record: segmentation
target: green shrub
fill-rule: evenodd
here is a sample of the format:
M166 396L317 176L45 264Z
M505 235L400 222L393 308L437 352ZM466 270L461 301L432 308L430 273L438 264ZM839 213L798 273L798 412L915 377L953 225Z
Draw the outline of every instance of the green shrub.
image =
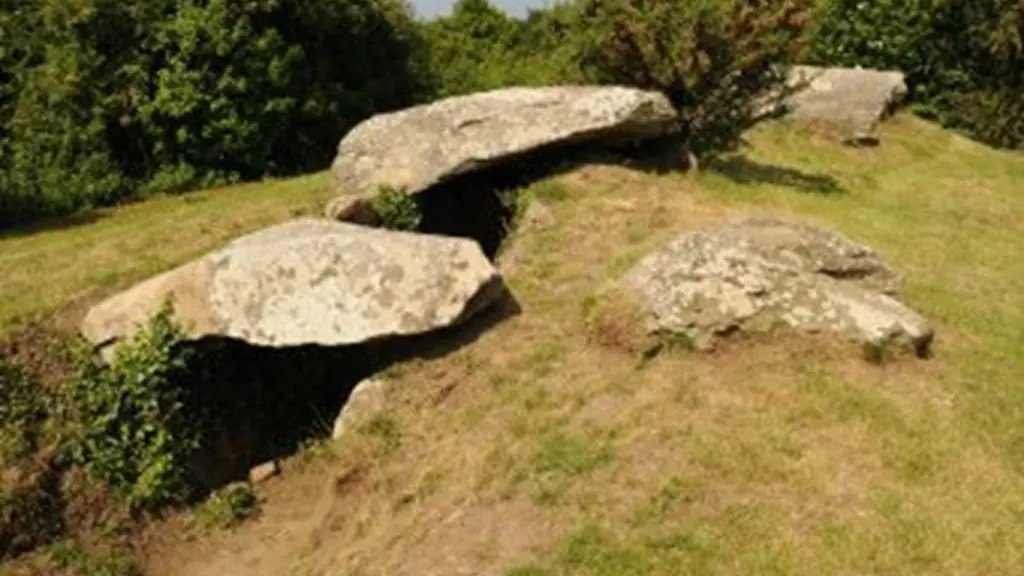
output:
M814 0L584 0L582 9L587 37L581 60L588 77L598 82L629 85L664 92L681 113L675 132L688 150L699 154L727 150L737 145L743 132L759 119L765 96L782 94L790 66L798 61L804 53Z
M516 82L522 84L583 84L586 79L579 65L579 61L584 42L585 30L579 7L573 3L554 3L544 9L532 10L520 30L515 50L513 67Z
M237 174L227 174L216 172L202 173L190 164L179 164L160 167L154 175L139 188L138 193L139 197L149 197L164 194L176 194L198 189L205 189L232 184L238 181Z
M416 51L417 41L408 7L394 0L261 0L243 3L236 0L178 0L170 16L155 23L145 37L144 62L156 68L142 72L138 81L146 88L133 113L144 142L148 143L155 168L173 168L176 175L185 174L185 167L195 168L197 178L221 180L247 179L321 169L330 161L339 138L346 130L373 113L414 103L423 91Z
M69 445L72 461L94 477L104 482L134 510L181 502L190 495L189 460L199 445L201 434L197 416L184 412L185 399L181 383L187 375L188 359L181 329L171 321L171 307L166 307L146 329L118 347L114 361L108 365L93 361L85 362L81 373L69 388L70 419L73 423Z
M1024 78L1016 81L1019 87L1006 86L995 88L980 88L961 95L956 98L957 105L945 114L949 125L962 128L975 138L993 146L1014 149L1024 148ZM949 118L957 113L958 117Z
M399 189L386 185L381 185L371 203L371 207L384 228L396 230L413 231L418 229L422 220L422 214L419 206L415 198L403 189Z
M123 24L133 21L120 11L114 0L26 0L0 10L0 20L4 28L0 38L0 73L12 80L0 106L0 150L0 228L40 218L66 214L85 207L113 203L130 193L130 181L125 177L110 128L121 117L127 86L121 86L115 67L137 53L130 48L135 38Z
M983 141L997 146L1018 147L1024 144L1024 3L1014 0L875 0L871 2L856 0L824 0L817 32L810 58L812 63L900 70L906 73L914 110L926 117L936 119L946 126L963 130Z

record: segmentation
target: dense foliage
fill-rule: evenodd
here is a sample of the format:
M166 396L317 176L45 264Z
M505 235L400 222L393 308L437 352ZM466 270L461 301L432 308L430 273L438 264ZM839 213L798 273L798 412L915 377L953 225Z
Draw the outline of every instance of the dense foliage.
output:
M805 58L818 63L906 70L917 110L992 144L1011 147L1024 144L1024 2L1015 0L565 0L516 20L484 0L457 0L451 16L416 23L405 0L0 0L0 228L154 193L181 191L214 183L316 170L326 166L341 135L357 122L374 113L439 97L513 85L614 82L665 90L684 113L679 132L696 151L728 148L754 119L763 96L777 89L789 63ZM810 54L803 50L811 24L817 25Z
M1024 145L1024 2L1015 0L825 0L819 31L811 57L815 63L901 70L907 73L913 102L920 113L951 127L962 129L981 140L997 146L1018 147Z
M320 169L328 160L340 134L373 112L404 106L422 97L419 53L408 7L389 0L0 0L0 211L0 227L153 192L176 191L217 182Z
M704 152L728 149L738 143L740 134L761 116L766 99L783 93L790 66L802 57L814 0L586 0L583 5L583 18L589 38L583 53L583 64L589 75L600 81L659 90L665 93L680 112L679 133L691 151Z

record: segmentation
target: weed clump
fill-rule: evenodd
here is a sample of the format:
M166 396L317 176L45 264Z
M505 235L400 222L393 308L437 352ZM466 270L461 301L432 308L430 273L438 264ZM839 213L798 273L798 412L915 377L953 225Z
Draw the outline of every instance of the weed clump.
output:
M252 486L243 482L236 482L214 492L196 511L195 518L200 527L208 530L229 528L259 513L260 507L260 501Z
M51 548L48 555L51 562L59 568L84 576L141 576L142 572L132 557L125 553L116 551L102 555L91 553L74 540L70 540L57 543Z
M371 208L379 221L384 228L403 231L416 231L421 225L423 216L415 198L403 189L387 185L382 185L378 188L376 196L371 200Z

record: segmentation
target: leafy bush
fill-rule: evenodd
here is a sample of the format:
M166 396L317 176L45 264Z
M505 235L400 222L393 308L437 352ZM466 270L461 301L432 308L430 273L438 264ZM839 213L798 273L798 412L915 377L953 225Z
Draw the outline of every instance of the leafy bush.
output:
M543 10L532 10L520 30L514 56L515 82L522 84L583 84L586 80L579 62L586 32L579 8L575 3L554 3Z
M190 458L199 445L201 433L194 417L184 411L184 394L180 384L187 375L188 355L183 343L183 331L171 321L171 310L168 306L157 315L146 329L118 347L114 361L108 366L95 361L86 362L77 380L70 385L69 395L70 417L73 424L70 452L73 462L105 483L133 509L148 508L181 501L189 495L188 467Z
M396 230L414 231L418 229L422 220L422 214L416 199L404 190L385 185L379 188L371 203L371 207L384 228Z
M389 0L301 0L242 2L231 0L181 1L171 17L156 24L147 38L147 58L163 64L145 79L149 95L138 103L138 123L146 141L152 144L153 163L161 167L192 166L204 177L235 179L319 169L329 161L338 139L348 128L376 111L409 104L418 94L410 20L404 7Z
M916 111L947 126L964 130L985 142L999 146L1018 147L1024 144L1024 3L1014 0L879 0L869 2L855 0L825 0L811 58L814 63L900 70L906 73Z
M993 146L1014 149L1024 148L1024 79L1015 81L1020 87L1005 86L996 88L982 87L956 97L957 106L944 114L949 125L962 128L979 140Z
M0 68L12 81L0 107L0 135L3 154L0 158L0 226L6 227L34 219L65 214L81 208L115 202L129 193L131 183L126 179L111 130L123 113L122 100L131 94L117 73L117 67L137 54L131 47L138 36L130 29L134 19L113 0L28 0L0 10L0 21L5 25L0 41Z
M814 0L584 0L583 19L588 36L584 46L582 62L588 77L599 82L630 85L664 92L682 114L675 133L691 152L710 153L735 147L741 134L759 118L766 96L783 94L789 69L804 53Z

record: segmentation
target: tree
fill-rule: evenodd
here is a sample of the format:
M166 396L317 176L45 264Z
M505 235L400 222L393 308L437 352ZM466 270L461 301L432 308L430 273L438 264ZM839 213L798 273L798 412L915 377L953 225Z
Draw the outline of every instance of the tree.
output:
M783 95L790 66L802 57L806 47L814 0L583 0L583 19L588 35L583 55L583 65L588 77L603 83L622 84L664 92L681 113L674 133L690 152L708 154L732 148L739 143L741 134L761 117L762 106L767 95Z
M446 96L488 90L512 84L511 71L515 65L513 56L520 29L520 23L514 20L501 10L493 6L486 0L458 0L455 4L451 16L439 18L427 24L425 31L429 54L430 68L437 96Z

